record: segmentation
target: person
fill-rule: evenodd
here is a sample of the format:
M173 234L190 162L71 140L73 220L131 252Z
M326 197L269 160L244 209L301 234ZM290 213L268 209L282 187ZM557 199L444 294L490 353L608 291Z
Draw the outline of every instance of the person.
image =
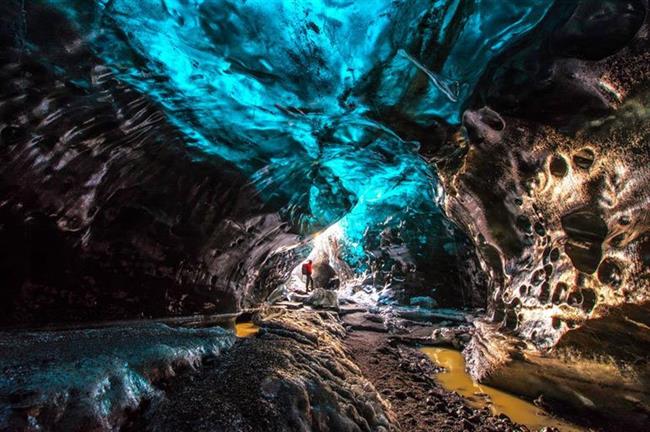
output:
M302 265L302 274L305 275L305 286L306 292L309 292L309 290L310 284L312 289L314 288L314 282L312 277L313 265L312 260L308 260L307 262Z

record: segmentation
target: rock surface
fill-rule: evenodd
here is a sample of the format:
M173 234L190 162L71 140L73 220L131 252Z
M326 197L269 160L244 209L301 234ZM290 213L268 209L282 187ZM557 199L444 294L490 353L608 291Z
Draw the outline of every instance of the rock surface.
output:
M314 307L328 309L338 309L339 305L337 293L334 291L327 290L320 288L318 288L313 291L305 301L304 303Z

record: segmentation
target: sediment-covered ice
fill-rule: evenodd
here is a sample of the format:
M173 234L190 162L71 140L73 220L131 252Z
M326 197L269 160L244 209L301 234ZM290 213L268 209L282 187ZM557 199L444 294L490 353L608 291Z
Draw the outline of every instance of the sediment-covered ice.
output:
M38 430L54 428L58 430L113 430L119 427L129 412L137 409L144 400L156 399L161 393L154 384L161 379L173 375L180 369L197 367L205 357L218 355L232 345L235 339L233 333L220 328L193 329L172 327L159 323L150 322L93 329L36 332L16 331L0 333L0 407L0 430Z

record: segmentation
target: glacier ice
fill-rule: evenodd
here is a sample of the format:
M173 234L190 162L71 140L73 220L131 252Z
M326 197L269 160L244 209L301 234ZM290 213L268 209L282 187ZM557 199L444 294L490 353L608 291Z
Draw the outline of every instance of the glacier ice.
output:
M544 17L554 2L546 0L470 0L402 1L240 0L117 0L87 3L71 0L47 0L48 4L66 15L95 53L108 67L112 75L155 100L187 138L187 143L202 149L206 157L220 157L233 163L255 184L260 195L270 203L278 203L292 221L306 233L323 229L338 221L345 230L350 259L362 262L384 228L400 228L411 253L417 257L454 240L435 201L436 175L417 154L418 143L412 142L401 126L424 129L439 124L457 124L479 78L493 59L533 29ZM76 83L89 86L106 76L104 71L92 76L77 76ZM58 65L53 57L52 63L70 76L75 66Z
M56 426L63 430L114 430L128 412L137 409L143 401L155 399L160 394L155 385L156 380L172 375L180 369L197 367L206 357L217 356L236 341L233 332L218 327L198 329L178 328L155 322L132 322L103 328L49 331L27 331L21 330L0 332L0 400L5 401L0 412L0 430L13 430L29 427L31 431Z

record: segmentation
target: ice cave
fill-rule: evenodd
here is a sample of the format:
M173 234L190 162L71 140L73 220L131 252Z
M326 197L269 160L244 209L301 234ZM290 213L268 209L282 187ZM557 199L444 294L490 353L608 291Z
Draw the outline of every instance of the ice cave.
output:
M650 431L650 0L0 0L0 432L202 431L237 432Z

